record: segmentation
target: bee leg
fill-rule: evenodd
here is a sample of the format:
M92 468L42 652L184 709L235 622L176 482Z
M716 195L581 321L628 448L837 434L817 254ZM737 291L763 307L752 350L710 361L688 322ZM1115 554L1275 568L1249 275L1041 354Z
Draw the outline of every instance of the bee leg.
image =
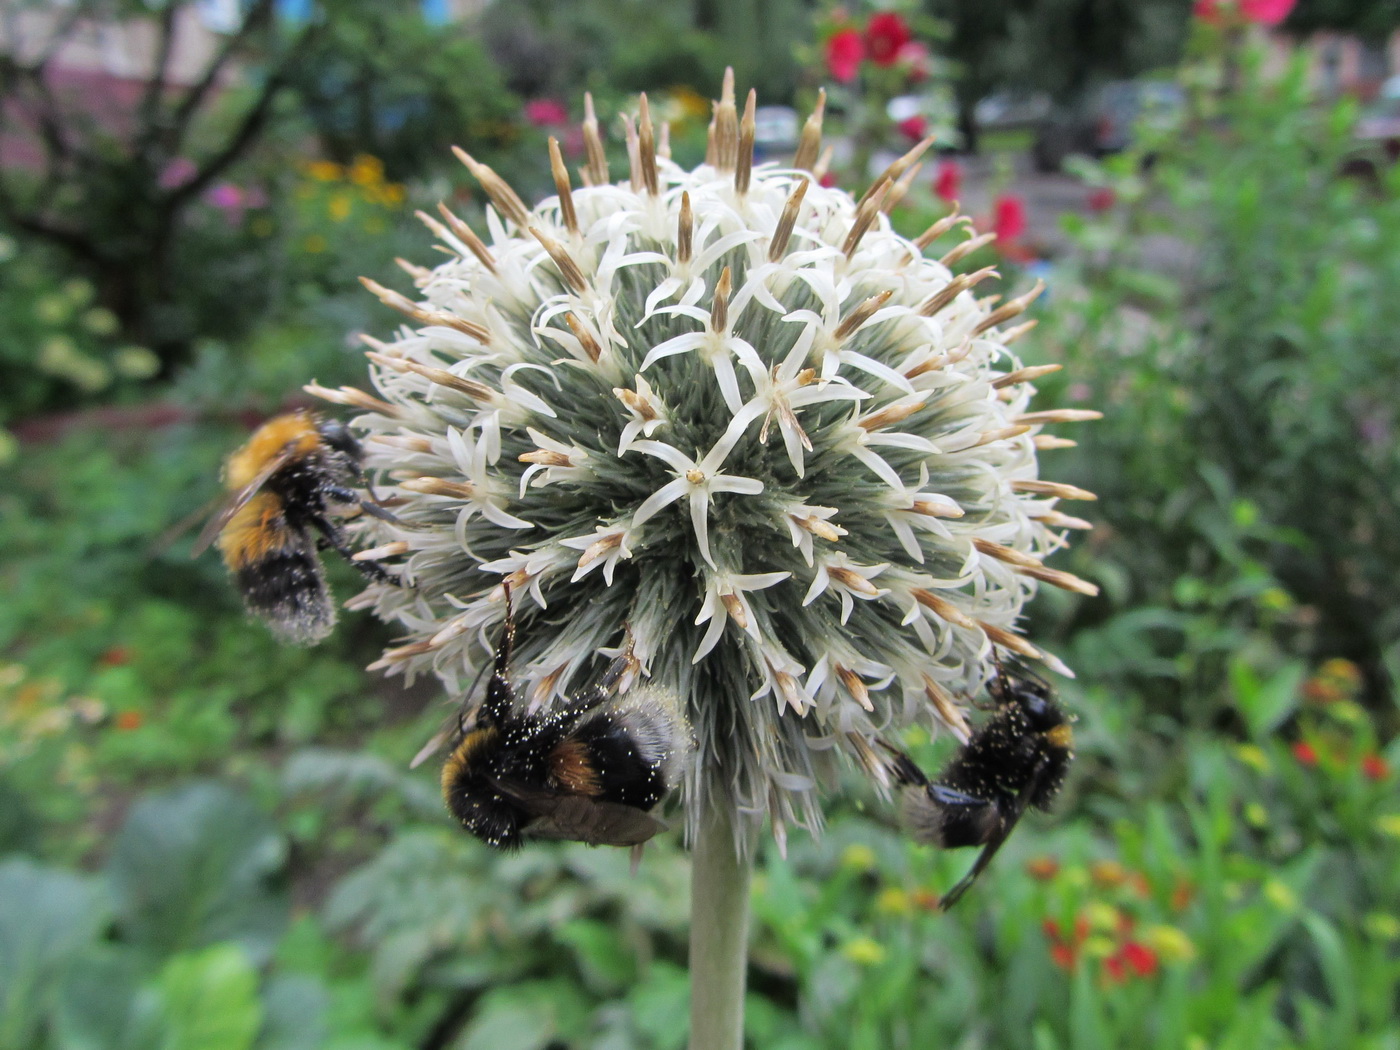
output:
M509 582L504 584L506 611L501 637L496 650L494 668L487 686L486 695L482 704L482 712L492 721L499 724L507 719L513 706L514 696L508 675L509 662L515 639L515 627Z
M325 517L313 516L310 520L322 535L318 542L318 548L334 550L354 567L374 582L395 582L393 577L379 565L371 561L355 560L354 553L346 543L342 531Z

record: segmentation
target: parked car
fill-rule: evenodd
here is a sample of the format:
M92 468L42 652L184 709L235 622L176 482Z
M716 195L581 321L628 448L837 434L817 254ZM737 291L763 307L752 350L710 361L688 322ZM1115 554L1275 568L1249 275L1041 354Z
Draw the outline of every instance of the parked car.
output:
M1039 126L1033 148L1033 157L1037 169L1043 172L1059 171L1068 156L1078 153L1099 157L1121 151L1131 145L1137 128L1145 121L1156 127L1169 126L1177 122L1186 108L1185 94L1179 85L1170 81L1142 80L1118 80L1106 82L1091 90L1075 103L1056 107Z

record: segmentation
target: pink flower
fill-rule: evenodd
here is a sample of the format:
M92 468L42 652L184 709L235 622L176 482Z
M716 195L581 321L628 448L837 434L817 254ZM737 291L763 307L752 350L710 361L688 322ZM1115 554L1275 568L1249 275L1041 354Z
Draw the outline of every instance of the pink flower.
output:
M897 64L906 68L911 82L918 83L927 79L930 74L930 53L927 45L922 42L911 40L900 47L896 57Z
M215 207L229 212L242 210L245 203L242 190L237 186L227 182L222 182L214 185L204 195L206 202Z
M183 157L177 157L168 162L158 177L158 186L162 189L176 189L193 179L198 173L198 167L190 160Z
M993 228L998 240L1003 243L1016 241L1027 230L1027 220L1024 200L1018 195L1008 194L997 197L994 205Z
M911 33L907 24L899 14L892 12L881 12L872 16L866 28L865 41L867 51L872 61L881 66L891 66L897 62L900 50L911 40Z
M860 64L865 56L865 45L860 33L852 28L843 28L826 40L826 62L829 73L838 83L851 83L857 76Z
M935 194L945 201L953 201L959 197L961 184L961 167L957 161L949 159L939 163L933 186Z
M1271 27L1279 25L1288 15L1296 4L1296 0L1238 0L1232 3L1224 3L1220 0L1196 0L1193 4L1193 16L1208 24L1217 25L1228 19Z
M912 142L917 142L923 139L927 125L926 117L916 114L897 123L898 130Z
M544 127L566 124L569 119L568 111L563 103L556 99L550 98L541 98L528 101L524 107L524 114L527 121L535 127Z
M1241 10L1247 21L1270 27L1276 26L1284 20L1295 6L1296 0L1241 0Z

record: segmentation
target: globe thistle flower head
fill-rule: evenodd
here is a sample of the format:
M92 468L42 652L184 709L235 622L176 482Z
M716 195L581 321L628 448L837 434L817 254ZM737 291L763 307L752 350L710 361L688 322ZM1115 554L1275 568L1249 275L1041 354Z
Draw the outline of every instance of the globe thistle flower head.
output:
M547 708L591 680L628 645L637 671L684 699L697 750L681 795L692 826L705 805L770 820L780 840L789 823L819 828L818 790L843 755L882 780L877 740L916 720L967 736L958 701L987 679L996 646L1061 666L1014 630L1020 612L1041 581L1092 594L1093 586L1042 563L1082 521L1059 511L1059 502L1093 495L1038 477L1037 449L1057 444L1040 429L1097 413L1028 411L1034 379L1049 368L1023 368L1010 346L1027 326L1011 326L1040 288L999 306L972 293L994 270L955 271L972 240L934 261L923 250L967 220L951 215L913 242L893 231L886 213L910 182L925 143L900 160L860 199L814 180L821 111L808 123L794 166L753 165L754 95L740 118L727 77L704 164L689 172L671 162L642 97L639 121L626 120L629 178L611 182L590 100L584 127L588 158L578 187L550 142L557 193L531 209L488 167L460 154L490 199L484 237L449 212L423 217L450 256L433 270L408 265L416 297L365 284L407 320L388 340L367 339L375 396L350 389L310 391L359 409L368 465L402 524L370 519L358 527L399 584L374 584L353 603L399 625L408 638L372 666L411 676L429 670L460 695L489 660L505 611L503 581L515 593L520 629L513 673L530 705Z

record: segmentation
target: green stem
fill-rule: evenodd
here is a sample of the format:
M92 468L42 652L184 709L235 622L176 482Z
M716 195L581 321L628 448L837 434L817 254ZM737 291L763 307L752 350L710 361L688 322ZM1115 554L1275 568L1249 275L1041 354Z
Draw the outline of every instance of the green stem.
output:
M693 851L690 959L691 993L691 1050L741 1050L743 1043L743 1016L746 979L751 860L739 854L730 814L717 807L704 814Z

